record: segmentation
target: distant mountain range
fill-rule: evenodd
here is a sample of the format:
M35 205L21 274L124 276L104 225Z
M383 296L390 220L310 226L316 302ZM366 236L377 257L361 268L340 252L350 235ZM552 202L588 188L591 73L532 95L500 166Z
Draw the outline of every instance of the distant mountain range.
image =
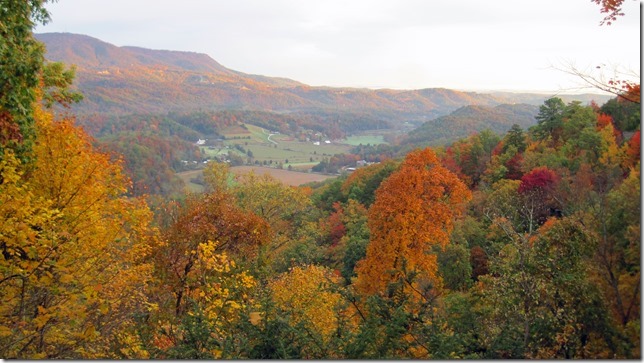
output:
M85 100L75 107L75 112L80 115L99 113L115 114L184 112L198 110L259 110L283 113L298 112L354 113L401 123L407 121L417 125L450 113L464 106L473 105L494 107L503 104L522 103L539 105L550 96L541 94L485 93L463 92L439 88L415 90L404 90L313 87L288 79L246 74L226 68L205 54L163 50L153 50L136 47L119 47L88 36L66 33L35 34L47 47L46 59L76 65L77 80L76 85L85 96ZM601 104L610 97L587 94L561 97L587 102L593 99Z

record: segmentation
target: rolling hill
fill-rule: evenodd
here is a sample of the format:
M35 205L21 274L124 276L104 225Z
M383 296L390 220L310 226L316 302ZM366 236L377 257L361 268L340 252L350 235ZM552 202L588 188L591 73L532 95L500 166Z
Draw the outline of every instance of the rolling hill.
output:
M444 144L480 131L487 129L497 133L503 133L509 130L513 124L517 124L525 130L536 123L535 116L538 112L538 106L526 104L505 104L492 107L476 105L464 106L449 114L429 121L407 135L406 139L401 142L417 145L435 145Z
M279 112L348 113L365 115L379 121L383 119L393 121L394 128L397 121L407 121L417 124L445 115L461 107L469 105L494 106L506 103L513 103L517 97L532 100L538 105L548 96L538 95L488 94L439 89L406 90L312 87L293 80L246 74L226 68L205 54L164 50L154 50L127 46L119 47L85 35L65 33L44 33L35 36L47 46L46 58L51 61L58 61L75 65L77 74L77 86L86 99L73 110L80 116L97 113L121 114L142 113L164 113L172 111L215 110L227 109L258 110Z

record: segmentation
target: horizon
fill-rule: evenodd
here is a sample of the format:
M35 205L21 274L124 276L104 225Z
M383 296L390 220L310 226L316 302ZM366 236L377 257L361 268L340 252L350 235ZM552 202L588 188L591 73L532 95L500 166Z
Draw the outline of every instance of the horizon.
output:
M409 90L433 88L442 88L472 92L530 92L552 94L606 93L586 86L580 79L565 73L565 67L573 66L585 72L593 73L598 65L607 63L610 73L599 76L610 78L616 73L639 73L639 36L639 10L632 1L624 3L624 14L612 26L600 26L599 22L603 17L598 6L587 0L567 1L545 0L537 4L527 3L517 8L514 2L496 0L484 5L466 0L445 4L435 2L352 1L346 4L333 1L323 4L299 3L286 0L258 1L185 1L180 8L164 1L111 2L107 8L101 0L65 0L47 6L53 20L46 25L36 27L35 33L63 32L86 35L114 45L205 54L225 67L243 73L290 79L315 87Z
M273 78L279 78L297 82L309 87L322 88L352 89L359 90L368 90L372 91L383 90L406 91L416 91L434 89L444 89L454 91L469 93L481 93L485 94L492 93L536 94L543 95L547 95L554 98L558 95L570 96L579 95L613 96L613 94L594 88L576 92L573 90L553 93L549 91L524 89L458 89L442 87L433 87L410 89L404 89L385 87L362 87L340 86L314 86L303 83L298 80L284 77L274 77L258 74L254 74L257 76L263 76ZM205 55L215 62L219 63L209 55L205 53L167 49L155 49L129 45L115 46L120 48L125 47L133 47L156 51L163 51L183 53L191 53L201 55ZM42 33L34 33L35 35L52 34L66 34L76 36L86 36L101 42L113 45L100 39L84 34L65 32L46 32ZM236 72L240 72L223 65L221 66Z

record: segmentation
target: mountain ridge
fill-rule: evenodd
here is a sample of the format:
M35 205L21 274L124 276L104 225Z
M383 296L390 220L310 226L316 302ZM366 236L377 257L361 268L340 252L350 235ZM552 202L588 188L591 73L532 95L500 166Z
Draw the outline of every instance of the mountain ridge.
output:
M85 101L75 107L74 111L81 115L103 112L119 114L144 113L161 113L175 111L239 109L244 110L268 110L274 112L347 112L367 114L371 117L391 119L397 121L409 121L419 124L447 114L466 105L479 105L494 106L506 103L514 103L518 99L525 103L540 104L548 97L543 95L527 94L513 95L458 91L442 88L429 88L417 90L317 87L307 85L291 79L248 74L226 68L208 55L202 53L166 50L154 50L140 47L126 46L119 47L90 36L68 33L43 33L34 35L47 47L46 58L51 61L58 61L75 65L77 74L76 86L85 96Z

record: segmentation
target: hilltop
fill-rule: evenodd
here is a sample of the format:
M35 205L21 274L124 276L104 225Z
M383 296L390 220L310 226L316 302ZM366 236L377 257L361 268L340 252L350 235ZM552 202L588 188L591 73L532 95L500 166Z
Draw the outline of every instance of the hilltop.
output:
M127 46L119 47L85 35L65 33L47 33L35 35L47 48L46 58L51 61L58 61L75 65L77 74L77 86L85 96L85 100L73 110L80 116L95 113L123 114L138 113L165 113L171 111L215 110L228 109L259 110L281 112L310 112L361 113L373 118L421 123L447 114L463 106L472 105L494 106L506 103L522 102L540 104L548 96L535 94L514 94L508 93L488 94L441 89L404 90L313 87L289 79L247 74L226 68L206 54L165 50L156 50Z

